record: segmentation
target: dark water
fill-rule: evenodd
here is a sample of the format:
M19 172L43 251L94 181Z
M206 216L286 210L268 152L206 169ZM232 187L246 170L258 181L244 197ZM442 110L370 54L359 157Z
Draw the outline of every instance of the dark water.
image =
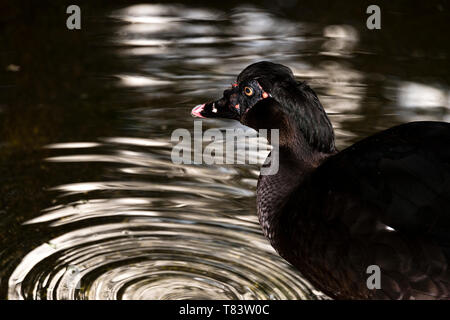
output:
M449 9L446 1L433 1L420 5L407 2L381 2L382 30L370 31L365 27L367 3L334 1L291 1L254 4L232 1L222 4L198 1L189 5L167 4L140 5L104 2L82 4L82 31L68 31L65 26L65 6L51 2L6 4L0 21L0 299L323 299L323 295L313 289L301 275L278 256L261 234L255 212L255 189L258 173L258 165L178 165L171 162L171 133L178 128L194 129L190 111L193 106L219 96L244 66L256 61L269 60L289 65L299 79L307 80L317 92L335 127L338 148L342 148L370 134L399 123L416 120L450 120L449 63L447 59ZM203 123L204 128L228 128L238 125L230 121L208 120Z

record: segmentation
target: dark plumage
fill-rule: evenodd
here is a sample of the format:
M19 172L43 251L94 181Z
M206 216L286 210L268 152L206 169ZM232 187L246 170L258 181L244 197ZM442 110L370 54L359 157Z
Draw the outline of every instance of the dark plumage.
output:
M259 220L264 233L279 254L301 271L312 284L332 297L340 299L450 299L450 124L442 122L414 122L397 126L364 139L340 152L336 151L332 126L314 91L305 84L297 82L288 67L268 62L259 62L248 67L239 75L237 85L224 92L224 97L219 100L196 107L193 114L203 117L222 117L235 119L255 129L267 129L276 128L280 130L279 157L280 164L277 175L260 175L257 190L257 204ZM378 265L381 270L381 289L369 289L366 283L368 276L367 267L371 265ZM254 90L250 97L242 92L249 86Z

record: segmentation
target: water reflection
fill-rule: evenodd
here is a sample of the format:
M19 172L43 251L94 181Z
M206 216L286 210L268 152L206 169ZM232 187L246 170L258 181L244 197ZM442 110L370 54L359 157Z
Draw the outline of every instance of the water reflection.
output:
M56 152L63 150L75 152L71 154L50 156L45 160L52 163L104 162L116 165L116 174L108 174L123 180L89 181L59 185L51 189L59 193L60 204L43 210L42 215L28 221L26 225L45 224L54 228L64 228L66 233L39 246L26 255L10 277L8 299L32 298L39 299L301 299L320 298L300 276L276 254L261 235L256 215L245 206L253 209L254 189L256 185L257 169L216 166L178 165L172 163L170 157L171 143L168 137L157 139L129 137L109 137L95 143L81 142L51 144L45 147ZM69 269L78 271L75 281L68 277ZM253 143L261 143L255 135ZM268 153L258 159L260 164ZM139 181L132 180L135 176L142 177ZM77 153L84 148L88 153ZM218 200L221 204L217 211Z
M348 56L352 55L357 44L359 39L358 33L356 29L349 25L331 25L324 28L324 36L330 39L324 42L322 46L325 51L322 51L322 54L326 55L335 56Z
M197 8L179 5L145 4L102 12L101 18L107 20L107 32L89 40L103 45L94 64L104 66L101 79L113 79L105 84L97 79L91 95L101 88L113 85L113 94L101 94L98 101L83 94L84 110L71 114L78 122L69 119L58 128L69 133L62 135L54 127L60 109L71 101L65 95L58 105L49 107L43 122L51 121L49 141L39 146L42 153L30 155L30 162L44 171L40 181L34 182L49 201L32 203L38 213L27 215L14 241L3 241L0 250L2 265L12 270L1 284L5 298L16 299L321 299L326 297L313 289L296 271L275 253L261 234L255 211L255 191L259 170L257 165L178 165L171 161L171 132L179 127L192 131L193 121L189 114L192 106L221 95L244 66L260 60L271 60L288 65L300 80L307 80L319 95L335 127L338 148L343 148L369 134L401 122L423 119L448 120L449 95L448 86L425 79L420 83L384 71L394 69L394 64L386 63L384 70L378 60L372 61L376 49L363 43L363 30L350 22L316 23L293 19L255 6L241 5L232 9ZM243 127L235 122L211 119L203 123L204 130L213 127L221 130ZM111 69L102 59L112 56L121 67ZM261 164L268 152L250 154L255 161ZM92 111L104 107L101 122ZM34 137L44 131L38 125L29 136ZM113 123L109 117L111 112L120 119ZM254 135L250 143L264 144ZM19 172L31 165L25 161ZM7 146L21 142L12 139ZM99 129L98 123L109 124Z
M242 299L263 299L270 298L292 299L307 298L306 284L302 289L302 280L297 273L291 271L279 272L279 259L260 259L270 252L260 242L260 235L250 228L242 226L238 232L224 222L203 224L199 221L175 219L158 215L154 218L144 218L143 214L141 218L130 218L126 222L105 224L76 230L54 239L48 244L44 244L29 253L11 276L9 298L14 299L22 298L22 291L33 293L34 298L61 299ZM70 266L75 266L79 271L80 285L67 288L61 280ZM41 270L41 264L51 265L52 269ZM299 284L292 288L291 283Z
M104 139L104 143L143 148L148 152L118 150L116 155L86 154L49 157L47 161L62 163L75 162L106 162L127 164L127 168L117 168L122 173L148 176L146 180L136 181L125 180L119 181L85 182L62 185L52 188L62 193L60 197L83 195L81 200L58 205L43 210L42 215L26 222L30 224L46 223L53 227L65 227L72 230L37 247L24 258L9 279L9 298L64 299L295 299L314 298L314 293L300 275L277 256L261 235L255 214L243 210L241 201L253 199L256 182L256 172L247 172L245 179L236 168L205 167L173 165L168 156L154 156L159 153L152 148L169 148L167 143L140 138L117 137ZM66 149L70 146L94 148L93 144L83 143L49 145L48 149ZM79 272L75 285L64 280L70 268ZM158 176L171 177L163 182L152 181ZM108 198L98 198L94 196L98 190ZM81 228L73 227L87 221L89 226ZM127 195L137 191L142 195L133 197ZM218 198L221 203L220 210L216 210Z
M397 98L396 100L400 106L408 108L434 108L439 107L450 108L450 90L445 88L441 86L435 86L412 82L406 81L402 81L398 83L397 92Z

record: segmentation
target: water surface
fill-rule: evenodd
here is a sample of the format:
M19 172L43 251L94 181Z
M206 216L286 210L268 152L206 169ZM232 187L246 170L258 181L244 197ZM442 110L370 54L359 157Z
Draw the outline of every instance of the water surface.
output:
M300 1L258 4L230 2L225 7L200 1L190 6L180 4L82 5L83 22L81 31L68 31L65 27L65 6L37 7L30 4L17 6L0 20L4 26L2 35L0 87L0 298L7 299L324 299L294 268L278 256L263 237L256 218L255 192L259 165L180 165L172 163L170 156L173 145L170 134L177 128L194 129L190 111L194 105L219 97L245 66L256 61L269 60L289 65L299 80L306 80L316 90L334 125L338 148L343 148L370 134L403 122L418 120L450 120L450 102L447 52L448 6L437 1L422 5L384 4L382 30L370 31L365 27L365 7L360 4L332 4L323 1L308 5ZM240 126L232 121L206 120L202 127L226 129Z

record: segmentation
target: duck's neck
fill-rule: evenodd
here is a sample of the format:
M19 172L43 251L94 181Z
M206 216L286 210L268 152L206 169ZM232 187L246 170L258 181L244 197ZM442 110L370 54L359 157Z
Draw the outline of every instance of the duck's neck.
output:
M299 146L295 148L287 148L280 145L279 152L279 163L278 172L272 175L260 175L257 188L257 208L259 221L265 236L269 239L273 246L277 249L277 236L280 225L281 215L285 204L293 193L316 168L328 157L336 152L330 153L314 152L310 150L306 150Z
M332 130L330 135L333 140L327 142L331 147L327 150L322 151L310 144L311 139L307 137L300 127L292 122L291 118L275 112L271 116L273 127L280 129L279 134L278 161L279 161L278 172L272 175L265 175L261 174L258 181L257 194L258 217L265 236L269 239L274 247L277 248L277 231L279 228L280 215L282 214L284 205L296 188L300 186L307 176L313 172L325 159L337 152L334 146L334 136L331 125L327 129ZM277 148L273 141L270 142ZM273 149L272 153L277 151Z

